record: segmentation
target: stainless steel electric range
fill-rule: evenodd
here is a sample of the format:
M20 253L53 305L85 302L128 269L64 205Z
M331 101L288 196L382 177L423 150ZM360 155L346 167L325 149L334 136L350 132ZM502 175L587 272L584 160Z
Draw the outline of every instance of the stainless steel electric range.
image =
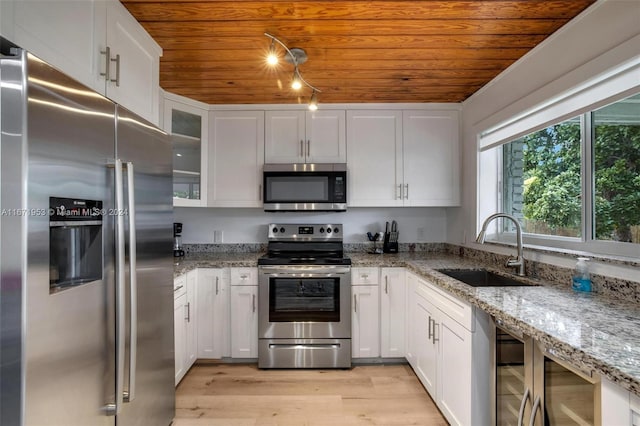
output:
M268 253L258 260L259 278L258 297L259 335L259 368L351 368L351 260L343 255L343 229L341 224L270 224L268 230Z

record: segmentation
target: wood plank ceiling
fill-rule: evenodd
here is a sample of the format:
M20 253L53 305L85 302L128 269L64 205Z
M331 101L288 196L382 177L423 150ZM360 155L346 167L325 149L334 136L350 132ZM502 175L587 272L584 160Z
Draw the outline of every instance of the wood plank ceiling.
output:
M196 0L120 0L164 50L160 68L160 84L165 90L210 104L260 104L307 103L312 91L306 87L295 93L289 86L294 67L282 60L275 70L266 66L265 57L270 44L265 32L275 35L290 48L297 47L306 51L309 60L298 68L306 81L320 89L319 103L432 102L459 102L464 100L596 0L316 0L310 1Z

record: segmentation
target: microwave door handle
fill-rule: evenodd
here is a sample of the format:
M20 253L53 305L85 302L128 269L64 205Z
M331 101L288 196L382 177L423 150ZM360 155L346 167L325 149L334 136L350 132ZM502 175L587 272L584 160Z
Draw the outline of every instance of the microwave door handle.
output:
M127 162L128 205L129 231L129 251L130 305L130 317L129 332L130 336L129 349L129 364L128 391L124 395L124 402L132 402L135 398L137 345L137 257L135 199L134 166L132 162ZM117 211L118 215L122 215L125 211Z

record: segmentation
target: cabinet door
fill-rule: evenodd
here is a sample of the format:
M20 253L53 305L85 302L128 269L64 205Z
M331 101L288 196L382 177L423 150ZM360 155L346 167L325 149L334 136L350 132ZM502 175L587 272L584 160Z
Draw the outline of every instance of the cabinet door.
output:
M346 143L345 120L345 111L341 110L322 110L312 112L310 111L306 112L306 135L305 152L306 156L305 161L308 163L346 163Z
M164 117L165 129L171 136L173 152L173 206L206 206L207 184L207 143L208 115L204 105L197 104L185 98L168 94L164 102Z
M175 350L174 354L175 368L175 385L177 385L185 374L187 369L186 364L186 323L185 319L186 293L174 300L174 346Z
M265 163L305 163L306 142L305 129L305 111L265 111Z
M368 207L403 206L401 195L402 173L402 112L395 110L353 110L347 112L347 161L349 173L348 186L348 206L353 207Z
M459 120L457 111L403 111L403 118L403 194L405 206L454 206L459 204L460 180L459 159Z
M439 349L437 364L438 368L436 402L442 412L451 424L466 425L472 424L471 409L472 405L471 396L472 391L471 384L473 379L471 373L472 355L471 333L458 323L441 313L438 320L435 339Z
M402 268L381 268L381 320L380 324L381 336L381 357L405 357L406 352L405 347L405 329L406 293L405 270Z
M99 92L104 94L105 80L100 75L104 62L99 51L105 47L106 32L105 3L101 1L53 0L8 1L2 0L0 4L0 19L2 23L2 35L75 79Z
M419 288L420 284L418 282L417 293L414 293L414 335L412 336L415 347L415 356L416 358L414 370L430 395L436 396L437 364L437 345L433 342L432 337L433 329L437 322L436 309L423 297L419 293Z
M257 292L258 286L231 286L231 358L257 358L258 354L257 348L258 344L258 339L257 332L258 328L257 301Z
M228 341L229 335L228 304L229 306L228 274L226 269L200 268L198 272L197 313L198 333L198 358L205 359L219 359L225 356L229 356L229 346Z
M160 93L159 80L159 58L162 53L162 49L149 35L120 2L111 1L107 3L107 45L110 49L109 73L110 77L106 87L106 96L156 125L159 121L159 97Z
M379 289L377 285L352 286L352 358L363 358L378 357L380 354L379 313Z
M262 207L262 167L264 163L264 111L211 111L209 126L208 174L209 180L207 204L211 207Z
M197 355L197 312L196 303L197 281L197 270L193 270L187 273L186 282L187 287L186 294L186 320L187 324L186 343L186 369L188 370L195 362Z

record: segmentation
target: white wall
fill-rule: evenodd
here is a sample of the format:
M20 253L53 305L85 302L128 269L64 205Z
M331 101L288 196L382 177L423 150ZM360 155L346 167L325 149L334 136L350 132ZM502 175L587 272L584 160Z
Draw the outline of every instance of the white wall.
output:
M398 221L399 239L400 243L415 242L447 242L447 209L443 208L350 208L347 212L335 213L269 213L253 208L174 208L174 221L183 223L183 243L214 243L214 230L224 231L222 243L267 243L267 223L340 223L344 225L344 242L354 243L367 241L366 232L384 231L385 221Z
M640 54L640 44L631 39L640 35L640 0L600 0L543 42L463 103L462 122L462 171L462 208L451 209L448 218L448 242L474 245L472 236L478 230L478 204L491 205L487 200L477 200L478 186L486 183L478 182L478 134L539 105L563 92L568 91L591 79L595 78Z

